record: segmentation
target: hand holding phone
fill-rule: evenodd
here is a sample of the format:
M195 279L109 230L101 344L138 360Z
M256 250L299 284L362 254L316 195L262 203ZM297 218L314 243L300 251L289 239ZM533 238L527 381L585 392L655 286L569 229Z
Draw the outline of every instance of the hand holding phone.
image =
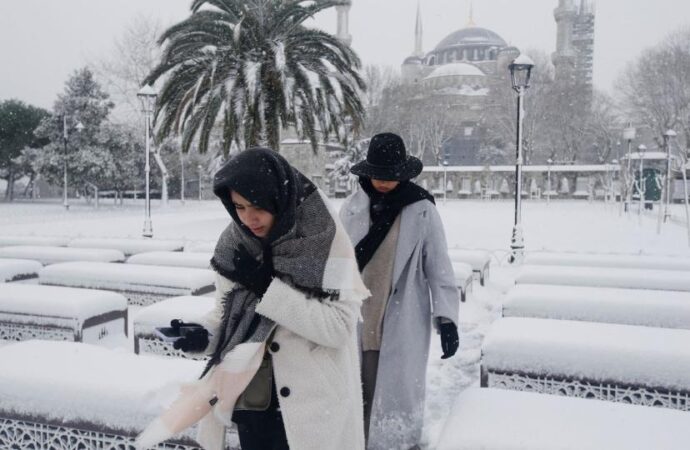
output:
M191 351L194 352L203 351L208 345L209 341L208 337L209 333L203 326L193 323L186 323L178 319L173 319L170 327L160 327L155 329L155 334L162 340L173 344L173 348L187 352Z

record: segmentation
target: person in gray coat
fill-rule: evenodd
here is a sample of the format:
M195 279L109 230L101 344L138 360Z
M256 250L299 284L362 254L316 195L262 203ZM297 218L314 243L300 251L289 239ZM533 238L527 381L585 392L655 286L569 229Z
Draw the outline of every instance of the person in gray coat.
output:
M431 194L409 180L421 173L423 163L417 158L407 155L403 140L393 133L381 133L371 139L366 160L353 166L351 172L358 176L361 189L347 198L340 212L340 217L355 247L357 261L364 281L371 294L362 307L361 341L365 428L368 450L416 449L420 441L423 422L426 372L432 327L438 331L444 359L454 356L459 344L457 329L459 299L441 220Z

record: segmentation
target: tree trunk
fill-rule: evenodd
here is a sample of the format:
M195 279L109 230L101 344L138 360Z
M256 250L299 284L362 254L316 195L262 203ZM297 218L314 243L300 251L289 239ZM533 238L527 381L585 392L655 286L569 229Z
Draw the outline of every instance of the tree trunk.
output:
M10 163L9 167L9 171L7 181L7 186L5 198L11 202L14 200L14 191L15 175L14 166Z

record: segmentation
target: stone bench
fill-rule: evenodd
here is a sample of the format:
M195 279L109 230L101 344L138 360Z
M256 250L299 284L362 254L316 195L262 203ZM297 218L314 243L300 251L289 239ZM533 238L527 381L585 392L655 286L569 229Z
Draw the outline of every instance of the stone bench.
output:
M206 356L191 356L179 350L175 350L171 344L163 341L155 335L155 327L168 327L172 319L179 319L191 323L200 323L203 316L214 308L216 298L210 297L188 296L181 296L163 300L155 304L140 309L133 319L134 347L135 354L149 353L172 357L177 357L197 359L206 359Z
M666 256L636 255L605 254L583 253L555 252L528 252L525 257L524 264L533 265L581 266L590 267L601 267L620 268L641 269L690 271L690 258Z
M172 240L137 239L129 238L123 238L119 239L111 238L78 238L69 241L69 247L84 248L106 248L120 250L127 256L139 253L154 251L182 251L185 242Z
M43 246L67 246L71 239L67 237L56 237L34 236L0 236L0 247L9 246L34 245Z
M690 292L666 291L572 286L519 284L509 291L503 303L503 317L526 317L612 323L668 328L690 329Z
M122 295L106 291L10 283L2 283L0 287L0 339L21 341L31 339L65 340L95 343L108 336L127 334L127 301Z
M38 278L38 273L42 267L41 263L36 261L20 259L0 259L0 283L30 280L34 280Z
M154 252L139 253L129 257L126 262L130 264L156 265L163 266L184 267L206 269L210 268L210 260L214 253L192 252L179 252L158 251Z
M643 269L631 269L588 267L529 265L524 265L516 278L516 284L538 284L622 288L682 291L690 292L690 274L680 271L653 270Z
M469 294L472 290L473 274L473 270L471 266L466 263L452 262L452 265L454 273L457 288L461 291L461 301L465 302Z
M690 414L684 412L599 401L551 396L532 393L491 389L469 388L458 396L442 429L436 450L467 450L490 449L533 450L628 450L633 449L686 450L690 441Z
M52 265L43 268L39 274L39 283L43 285L51 285L109 290L120 293L126 297L130 305L148 305L166 298L183 295L202 295L215 291L214 283L215 279L213 271L204 269L153 266L149 265L106 263L71 262Z
M479 279L482 286L485 284L485 280L489 275L491 256L489 252L482 250L470 250L450 248L448 251L451 260L455 262L468 263L472 268L474 273Z
M49 341L29 341L0 347L0 399L0 449L35 449L68 450L81 449L132 450L134 437L163 411L166 404L174 399L180 385L197 379L203 368L203 362L178 359L135 355L131 353L86 344ZM191 430L154 448L172 450L201 450L193 438L195 431ZM231 448L237 448L236 433L229 436Z
M485 340L482 348L481 381L482 386L604 400L690 411L690 331L614 324L527 318L503 318L494 323Z
M121 251L110 249L97 249L75 248L48 246L10 246L6 247L0 247L0 258L6 258L25 259L37 261L43 265L47 265L64 262L81 261L112 262L125 262L125 256Z

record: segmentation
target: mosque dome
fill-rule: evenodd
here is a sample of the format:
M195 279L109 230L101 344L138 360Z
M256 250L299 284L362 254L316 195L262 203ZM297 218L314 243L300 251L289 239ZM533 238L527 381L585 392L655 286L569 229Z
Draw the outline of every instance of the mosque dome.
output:
M423 64L423 59L417 56L408 56L403 62L404 65L419 65Z
M485 73L474 65L465 63L457 62L459 63L452 63L441 65L435 69L425 78L428 80L435 78L458 76L474 76L485 77Z
M475 46L504 47L508 44L496 33L487 29L479 27L468 27L456 31L447 36L435 47L434 51L437 51L453 47L462 46Z

